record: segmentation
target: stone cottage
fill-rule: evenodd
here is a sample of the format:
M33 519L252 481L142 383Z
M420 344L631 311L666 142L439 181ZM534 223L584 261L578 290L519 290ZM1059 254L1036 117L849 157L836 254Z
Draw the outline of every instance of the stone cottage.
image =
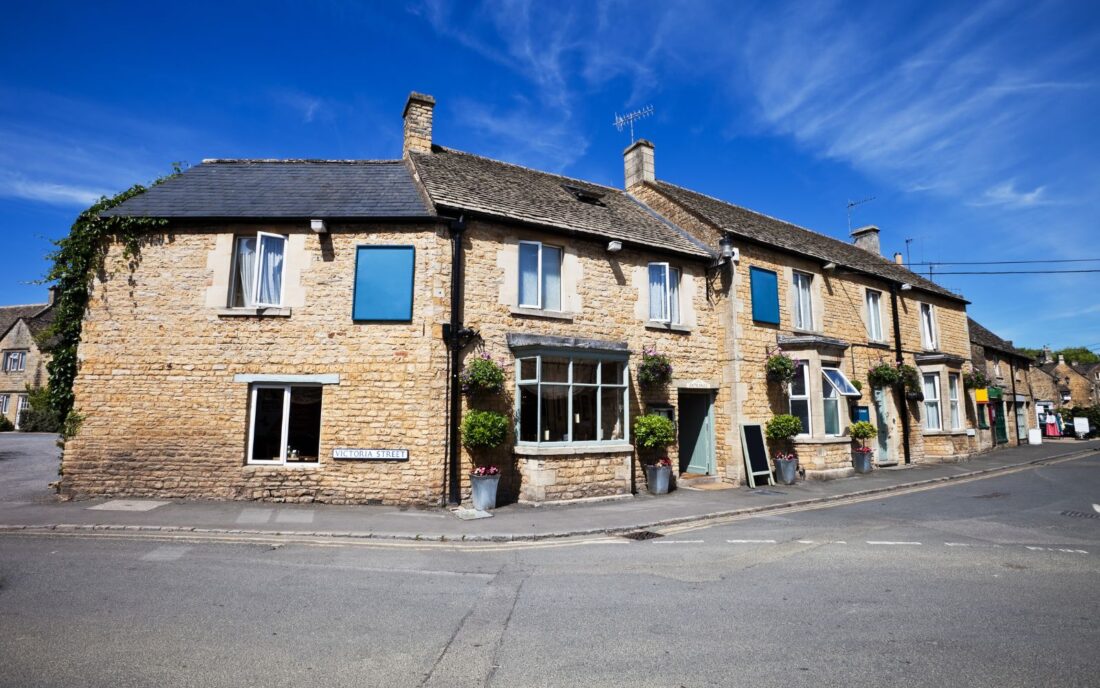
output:
M49 350L48 329L53 321L52 297L50 303L0 307L0 413L11 421L17 430L20 426L21 415L28 407L27 390L46 386L48 382L46 367L50 357Z
M970 390L967 397L968 411L975 421L978 450L985 450L1001 445L1015 445L1027 443L1028 430L1037 426L1036 401L1031 384L1031 359L1027 354L1016 349L1012 342L1001 338L974 320L969 318L972 370L982 372L988 382L988 387Z
M922 461L968 453L960 373L969 352L964 299L877 255L877 229L865 228L850 245L654 179L652 145L641 141L626 151L626 190L550 174L442 147L433 142L434 99L414 92L405 104L403 158L383 161L209 160L127 201L109 214L163 218L169 223L143 238L139 259L127 265L120 246L109 246L105 278L95 283L84 326L75 396L84 426L64 448L62 490L68 496L115 495L434 505L467 497L470 467L488 462L502 467L504 498L537 503L627 495L639 486L641 464L656 457L632 444L632 422L643 413L660 413L675 421L677 442L667 453L683 480L744 480L739 427L790 411L803 418L807 431L795 441L812 478L847 474L851 443L844 433L853 418L866 417L882 427L879 462ZM460 443L458 423L473 408L497 409L515 420L505 447L473 454ZM909 402L889 390L857 389L871 365L899 361L919 365L924 399ZM464 397L458 373L474 357L490 357L505 369L505 393L487 400ZM766 383L762 362L778 346L799 359L799 378L785 390ZM645 349L669 356L674 371L668 385L643 389L636 377Z

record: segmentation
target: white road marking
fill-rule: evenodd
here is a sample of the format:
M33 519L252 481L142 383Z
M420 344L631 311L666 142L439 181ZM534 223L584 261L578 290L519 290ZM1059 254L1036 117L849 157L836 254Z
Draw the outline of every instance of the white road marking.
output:
M143 561L154 562L163 562L176 561L193 548L186 546L177 546L165 545L156 548L139 558Z
M1093 503L1093 507L1096 512L1100 513L1100 504Z
M919 546L923 544L920 542L902 541L865 541L869 545L903 546Z
M773 539L733 539L725 541L728 543L733 544L775 544L778 542Z
M1067 548L1056 548L1033 546L1025 546L1027 550L1036 551L1040 551L1059 552L1068 553L1089 554L1086 550Z
M969 543L944 542L945 546L952 547L968 547L973 546Z
M815 544L815 541L811 540L797 540L796 542L800 544Z

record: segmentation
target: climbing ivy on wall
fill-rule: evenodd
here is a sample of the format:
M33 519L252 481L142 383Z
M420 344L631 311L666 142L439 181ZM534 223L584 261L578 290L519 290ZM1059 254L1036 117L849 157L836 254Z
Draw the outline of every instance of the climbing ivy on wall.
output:
M104 260L111 243L121 243L131 271L136 266L140 251L140 239L143 233L166 224L167 220L141 217L101 217L102 213L145 191L147 186L136 185L112 198L103 197L78 216L67 236L55 242L56 249L47 256L53 264L43 280L55 286L54 322L48 333L53 340L52 357L47 366L49 381L47 404L49 411L64 422L65 436L73 434L79 422L78 414L73 412L73 384L78 371L77 351L81 336L83 321L94 279L104 270ZM154 186L175 174L156 180ZM176 165L176 175L181 171Z

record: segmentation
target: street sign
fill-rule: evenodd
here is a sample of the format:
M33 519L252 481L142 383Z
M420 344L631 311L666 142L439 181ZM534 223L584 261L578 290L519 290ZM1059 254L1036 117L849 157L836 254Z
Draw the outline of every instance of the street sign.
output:
M391 461L407 461L409 458L409 453L407 449L373 449L351 448L333 448L332 458L339 460Z

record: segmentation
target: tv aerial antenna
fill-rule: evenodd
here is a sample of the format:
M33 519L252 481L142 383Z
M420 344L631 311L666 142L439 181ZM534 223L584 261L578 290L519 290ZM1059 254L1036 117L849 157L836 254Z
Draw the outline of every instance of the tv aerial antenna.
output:
M654 113L654 109L652 105L647 106L624 115L619 115L616 113L613 123L619 132L623 132L624 128L629 128L631 140L631 144L635 141L634 132L634 122L643 118L650 116Z
M852 229L851 223L852 209L859 206L875 200L876 197L869 197L858 201L854 201L849 200L847 203L847 216L849 234Z

